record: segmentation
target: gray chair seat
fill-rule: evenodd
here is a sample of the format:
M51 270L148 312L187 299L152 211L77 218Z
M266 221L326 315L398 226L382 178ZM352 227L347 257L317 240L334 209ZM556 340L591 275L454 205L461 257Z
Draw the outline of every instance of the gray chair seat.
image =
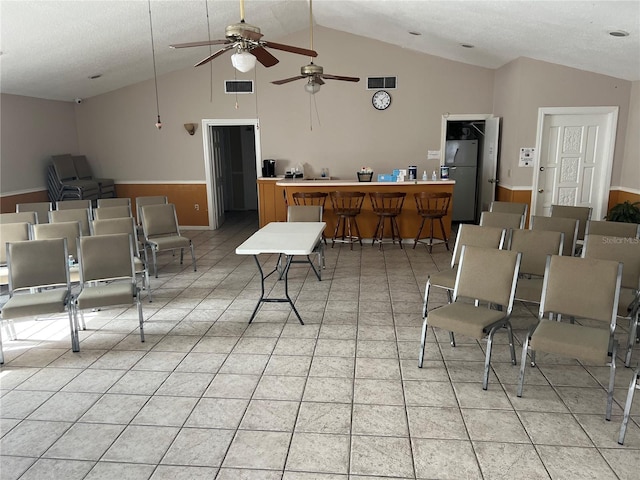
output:
M558 354L564 357L577 358L582 360L599 364L606 363L609 357L607 353L610 336L609 330L605 328L589 327L563 322L550 321L543 318L530 339L530 345L533 350L539 350L549 353Z
M485 329L489 326L505 318L505 313L502 311L480 308L470 304L453 303L433 310L429 314L429 324L433 327L441 327L459 334L478 339L482 339L485 335Z
M135 285L131 283L115 283L111 284L100 284L94 287L86 288L77 296L76 300L78 308L83 309L88 309L115 305L128 304L132 303L132 299L135 295Z
M3 320L29 316L35 316L50 313L61 313L66 311L66 300L69 293L65 290L60 289L58 290L48 290L36 293L22 294L18 294L9 299L2 308L2 316Z
M146 242L154 246L159 250L175 249L180 248L189 248L191 241L189 238L181 236L168 236L164 237L157 237L149 238Z

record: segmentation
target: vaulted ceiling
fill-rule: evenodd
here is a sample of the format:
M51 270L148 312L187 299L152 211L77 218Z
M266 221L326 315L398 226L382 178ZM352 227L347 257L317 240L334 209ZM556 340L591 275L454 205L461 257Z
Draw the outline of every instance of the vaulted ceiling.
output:
M497 68L519 57L527 57L629 80L640 80L640 4L638 0L627 1L447 0L315 0L313 4L314 22L320 26L382 41L416 51L488 68ZM90 97L153 78L148 1L142 0L0 0L0 92L58 100ZM154 41L158 75L188 67L209 54L208 47L173 50L168 48L169 44L208 39L208 27L213 39L224 38L224 27L240 19L239 0L156 0L151 0ZM309 28L309 0L245 0L246 22L260 27L265 39L272 41ZM613 31L625 31L629 36L617 37L609 35ZM94 81L88 77L102 75ZM462 44L474 45L465 49Z

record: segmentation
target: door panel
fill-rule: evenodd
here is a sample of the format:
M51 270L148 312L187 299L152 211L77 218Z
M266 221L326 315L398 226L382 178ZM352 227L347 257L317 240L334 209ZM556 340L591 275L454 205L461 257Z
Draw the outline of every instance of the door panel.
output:
M212 169L213 199L213 228L217 229L223 224L225 219L224 206L223 158L222 148L223 134L221 127L211 127L211 134Z
M491 203L495 198L496 183L498 183L497 174L500 117L493 117L485 120L485 133L481 163L480 198L480 211L488 211Z

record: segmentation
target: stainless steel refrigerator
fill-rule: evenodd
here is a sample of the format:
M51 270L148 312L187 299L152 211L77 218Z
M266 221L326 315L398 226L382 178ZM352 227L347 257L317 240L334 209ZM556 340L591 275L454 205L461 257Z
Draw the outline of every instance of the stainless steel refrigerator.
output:
M477 184L478 146L478 140L450 140L446 142L445 165L449 167L449 178L456 181L453 192L452 213L452 221L463 222L475 222L476 218Z

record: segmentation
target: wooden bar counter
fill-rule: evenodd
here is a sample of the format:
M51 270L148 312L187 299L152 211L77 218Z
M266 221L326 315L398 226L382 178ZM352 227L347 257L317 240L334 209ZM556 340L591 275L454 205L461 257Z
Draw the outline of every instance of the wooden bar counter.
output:
M377 222L377 217L373 212L368 192L406 192L406 196L402 212L398 219L400 233L403 239L410 239L415 237L421 219L417 212L416 206L413 194L419 192L448 192L453 194L454 180L431 181L379 182L363 182L339 180L309 180L274 178L258 178L259 215L260 227L274 221L286 221L286 210L285 195L289 204L294 204L292 197L293 192L324 192L329 193L333 191L360 191L368 194L364 200L361 214L356 218L363 238L372 238ZM324 213L324 220L327 224L325 234L328 238L332 238L337 220L333 212L330 200L327 196ZM443 220L447 237L450 238L451 216L451 205L448 214ZM434 225L434 237L441 237L440 225L437 221ZM427 223L421 236L423 238L429 234Z

